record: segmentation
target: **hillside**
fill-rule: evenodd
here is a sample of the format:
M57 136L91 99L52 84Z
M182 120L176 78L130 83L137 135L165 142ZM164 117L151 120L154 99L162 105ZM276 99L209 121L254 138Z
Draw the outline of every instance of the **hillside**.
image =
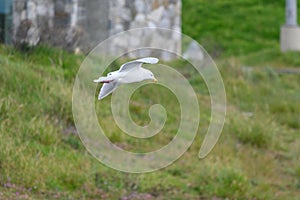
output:
M231 56L242 56L259 52L265 54L266 52L276 54L279 52L279 46L280 28L285 22L285 1L259 0L238 0L234 1L226 0L217 0L213 1L199 0L183 0L182 18L183 32L195 39L208 50L209 53L214 56L222 56L226 57ZM268 60L273 59L272 55L271 57L264 58ZM300 24L300 16L298 13L298 21ZM300 10L300 4L298 1L298 10Z
M82 58L61 51L40 47L26 54L1 45L0 64L1 98L0 102L1 130L0 149L1 199L54 199L99 199L97 198L109 199L129 196L153 199L186 198L190 199L218 197L242 199L295 199L299 196L300 170L298 163L300 153L299 122L299 83L299 74L278 74L271 68L253 68L249 70L242 68L238 59L223 60L220 67L227 91L228 105L228 113L226 123L220 140L210 156L203 160L198 160L197 153L200 146L201 136L207 125L210 115L208 107L209 97L203 87L198 94L204 123L199 130L200 135L187 153L172 166L154 173L139 175L120 173L103 166L88 154L76 134L72 118L71 103L72 84L76 69L80 65ZM112 120L107 113L111 109L107 106L101 109L108 116L103 123L108 127L111 140L130 149L149 150L156 140L151 140L144 144L124 136L116 126L108 126ZM144 89L134 97L133 101L140 103L130 105L133 119L146 119L140 123L147 123L147 107L150 103L144 99L151 91ZM169 63L188 76L193 86L199 90L200 79L187 70L189 63ZM179 118L173 108L170 119L175 120L164 128L164 134L170 136L159 136L160 144L166 143L173 132L172 124ZM168 100L165 104L167 110L172 109L177 102ZM166 99L174 98L171 93L166 93Z

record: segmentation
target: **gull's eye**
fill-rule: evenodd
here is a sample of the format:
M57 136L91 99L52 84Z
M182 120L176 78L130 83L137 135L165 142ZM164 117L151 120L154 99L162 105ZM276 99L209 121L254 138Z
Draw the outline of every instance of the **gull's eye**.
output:
M113 74L109 73L108 72L108 76L111 76Z

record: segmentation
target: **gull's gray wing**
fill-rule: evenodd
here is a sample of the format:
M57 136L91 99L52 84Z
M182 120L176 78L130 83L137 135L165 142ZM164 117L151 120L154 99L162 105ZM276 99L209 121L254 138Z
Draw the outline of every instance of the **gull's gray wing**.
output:
M98 100L100 100L104 98L113 92L117 87L117 82L114 81L109 83L104 83L100 91L98 98Z
M129 71L135 68L140 67L141 67L143 63L150 64L154 64L158 63L159 59L152 57L145 57L147 58L143 58L129 62L124 64L120 67L119 72L122 72Z

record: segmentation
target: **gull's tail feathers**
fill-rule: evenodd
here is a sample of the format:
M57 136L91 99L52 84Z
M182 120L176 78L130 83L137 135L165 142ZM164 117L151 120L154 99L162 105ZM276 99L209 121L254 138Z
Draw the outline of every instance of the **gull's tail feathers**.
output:
M94 80L95 83L108 83L112 82L111 78L107 77L99 77L99 78Z

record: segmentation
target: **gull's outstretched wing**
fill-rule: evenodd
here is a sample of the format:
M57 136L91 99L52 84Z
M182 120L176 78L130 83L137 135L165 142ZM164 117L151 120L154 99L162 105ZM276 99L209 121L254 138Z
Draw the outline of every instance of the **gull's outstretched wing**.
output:
M98 98L98 100L100 100L104 98L114 91L117 87L117 82L112 82L108 83L104 83L100 91Z
M150 64L154 64L158 63L159 59L152 57L145 57L147 58L143 58L129 62L124 64L120 67L119 72L122 72L129 71L135 68L140 67L141 67L143 63Z

